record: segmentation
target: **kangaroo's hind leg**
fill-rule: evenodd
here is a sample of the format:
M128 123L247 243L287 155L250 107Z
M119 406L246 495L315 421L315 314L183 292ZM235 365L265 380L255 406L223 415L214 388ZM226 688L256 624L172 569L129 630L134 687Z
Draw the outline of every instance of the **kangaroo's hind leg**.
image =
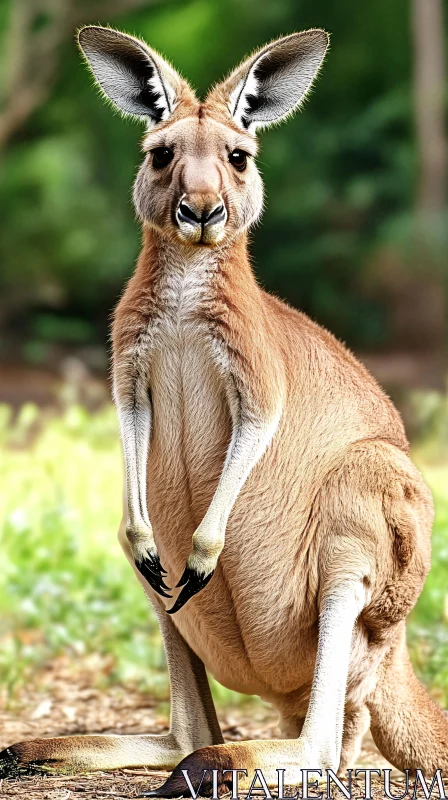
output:
M135 766L171 769L182 759L197 748L224 742L216 715L204 666L180 635L155 594L136 567L129 551L123 525L120 540L133 568L151 600L160 625L170 677L171 693L171 716L169 733L162 735L86 735L38 739L16 743L0 753L0 777L13 777L17 775L48 770L55 771L65 771L104 770Z
M328 595L323 598L319 624L318 648L313 682L308 710L300 737L296 739L242 742L204 748L196 752L181 762L164 785L150 792L146 796L179 797L187 791L182 770L188 770L192 785L203 796L208 796L212 790L210 769L220 769L220 786L227 785L230 775L226 770L245 769L249 771L249 779L240 776L240 790L249 788L254 770L261 769L268 786L275 786L278 778L277 770L280 766L285 768L288 783L299 783L301 779L301 769L308 767L337 770L340 760L343 730L344 702L351 655L353 631L358 617L366 602L366 594L362 579L350 578L333 589L329 587ZM205 777L203 770L210 772Z
M367 707L364 705L357 707L346 707L345 713L341 755L339 770L340 773L345 773L347 769L355 766L358 757L360 753L363 737L369 727L370 717Z
M214 767L222 770L242 768L261 769L268 785L275 786L279 763L287 769L289 783L300 783L302 767L338 770L340 766L343 742L345 708L367 706L371 714L374 734L384 756L402 767L414 765L404 763L406 758L422 755L421 767L429 768L437 757L442 768L446 762L448 725L442 712L431 704L416 680L411 677L403 659L388 666L389 653L393 650L400 627L419 596L429 567L429 532L432 513L430 496L419 475L404 452L385 442L366 441L355 443L339 466L330 472L314 505L312 538L316 551L316 559L310 559L318 576L319 632L316 662L308 710L300 737L296 740L233 743L200 750L183 760L165 784L152 794L166 797L181 796L186 789L182 769L189 769L191 783L207 795L212 789L211 778L203 779L203 769ZM396 730L391 710L387 722L383 720L394 674L401 686L395 705L397 712ZM422 731L425 723L433 729L413 753L410 749L412 721ZM346 760L351 759L363 718L351 733L347 727ZM406 711L406 703L417 705L417 710Z

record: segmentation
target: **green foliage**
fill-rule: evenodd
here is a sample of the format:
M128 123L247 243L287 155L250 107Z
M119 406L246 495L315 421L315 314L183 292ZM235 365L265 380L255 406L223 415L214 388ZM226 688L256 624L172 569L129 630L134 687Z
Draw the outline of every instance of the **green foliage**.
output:
M319 25L332 33L332 47L312 98L297 118L265 135L259 163L266 182L268 204L263 224L256 234L253 249L257 272L262 284L311 314L355 347L372 347L389 342L385 308L364 291L364 277L376 245L395 236L394 220L400 221L412 205L415 164L411 100L411 50L408 0L381 0L356 8L351 0L268 0L262 3L251 0L181 0L151 5L111 23L142 36L171 59L202 93L253 48L282 33ZM0 293L4 298L2 312L7 323L3 347L6 351L10 337L39 343L51 337L70 344L79 333L83 341L104 341L108 314L134 264L140 241L130 200L131 185L140 156L138 151L139 127L121 119L98 96L70 38L63 44L56 84L47 103L38 109L6 154L1 172L0 203L3 231L0 246ZM0 17L0 44L7 25L6 9ZM45 348L24 349L38 358ZM60 324L48 325L49 313Z
M132 677L145 660L154 671L161 667L160 646L151 647L157 640L157 626L148 613L145 599L126 562L120 555L115 535L120 517L120 456L113 409L91 418L83 408L71 407L62 418L49 419L33 442L29 442L34 426L42 424L36 408L25 405L11 430L3 428L4 447L1 470L4 516L1 545L3 564L0 593L4 645L1 658L2 677L12 687L30 669L67 648L74 656L101 648L102 652L120 655L120 675ZM38 633L36 640L29 636L30 630ZM133 638L132 657L130 650L130 630Z
M122 467L114 410L110 407L92 415L79 406L70 406L62 417L39 411L35 406L25 405L13 422L9 407L0 406L0 549L3 557L0 578L0 638L0 685L8 687L10 695L44 663L65 652L72 660L93 653L109 656L113 669L104 680L136 683L162 699L167 697L167 678L157 621L115 538L121 514ZM411 652L416 668L442 703L448 704L448 597L446 577L448 573L448 503L445 489L448 473L447 460L437 465L425 463L424 474L434 493L437 513L433 539L433 567L408 628ZM220 702L238 701L239 696L212 682L213 693Z
M448 472L446 463L435 465L425 465L422 469L425 480L432 489L436 510L436 515L432 540L432 568L428 577L422 594L408 624L408 641L413 662L416 669L423 681L430 685L433 694L445 708L448 704L448 587L447 583L448 569L448 502L446 494Z
M428 391L421 390L412 392L409 397L408 404L409 409L407 413L412 421L412 435L419 456L424 463L445 463L448 458L448 392Z

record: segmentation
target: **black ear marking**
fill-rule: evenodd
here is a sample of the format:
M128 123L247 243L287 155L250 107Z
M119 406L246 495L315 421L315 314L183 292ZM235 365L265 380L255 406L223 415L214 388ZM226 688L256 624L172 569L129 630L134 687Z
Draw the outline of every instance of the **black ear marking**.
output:
M104 93L120 111L126 114L150 120L153 124L157 124L169 118L172 112L175 98L179 91L181 80L177 74L162 57L153 51L143 42L133 37L114 30L97 26L88 26L80 30L78 37L80 47L97 82Z
M261 95L247 94L245 99L246 105L246 109L241 118L241 123L244 129L248 129L251 121L251 117L255 114L254 113L262 109L263 105L263 101Z
M135 95L134 100L136 105L147 110L147 114L157 123L161 122L163 117L163 107L159 106L162 98L166 101L166 94L157 91L152 83L156 72L155 66L143 57L140 58L136 57L135 59L123 57L122 61L125 68L130 74L133 70L140 80L141 87L139 92ZM168 103L167 103L169 112L171 110Z
M275 51L264 59L260 59L253 71L253 76L259 87L259 92L256 94L252 93L246 94L245 100L246 106L246 110L241 119L243 125L246 129L249 127L251 120L255 115L263 118L263 108L268 106L269 99L263 87L267 84L271 75L275 68ZM256 115L256 111L261 113Z
M325 31L316 29L281 38L264 47L239 67L223 84L224 92L227 96L229 110L235 122L245 130L254 131L258 128L271 125L283 119L299 107L308 92L324 58L329 39Z

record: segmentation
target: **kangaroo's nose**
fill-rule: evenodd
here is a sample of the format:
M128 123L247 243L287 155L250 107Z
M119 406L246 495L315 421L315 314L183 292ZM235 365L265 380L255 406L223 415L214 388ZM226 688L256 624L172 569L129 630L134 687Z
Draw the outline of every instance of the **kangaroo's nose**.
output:
M221 200L212 207L208 206L200 209L197 204L190 201L189 203L183 199L179 204L177 211L177 215L178 221L194 225L208 226L224 222L226 218L226 210Z

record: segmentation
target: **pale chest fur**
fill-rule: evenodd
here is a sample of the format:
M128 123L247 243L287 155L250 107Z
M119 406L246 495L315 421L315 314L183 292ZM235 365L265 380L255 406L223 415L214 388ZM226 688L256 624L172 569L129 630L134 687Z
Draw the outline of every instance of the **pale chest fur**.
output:
M153 324L153 340L149 376L153 413L153 432L151 445L149 493L153 504L162 505L166 499L171 510L174 494L181 515L185 518L185 542L177 540L173 545L173 558L181 563L185 552L190 552L192 528L198 524L210 501L221 471L231 433L224 381L208 326L201 315L204 302L213 290L213 262L200 256L189 264L171 264L162 274L158 288L161 310ZM164 532L164 544L168 540Z

